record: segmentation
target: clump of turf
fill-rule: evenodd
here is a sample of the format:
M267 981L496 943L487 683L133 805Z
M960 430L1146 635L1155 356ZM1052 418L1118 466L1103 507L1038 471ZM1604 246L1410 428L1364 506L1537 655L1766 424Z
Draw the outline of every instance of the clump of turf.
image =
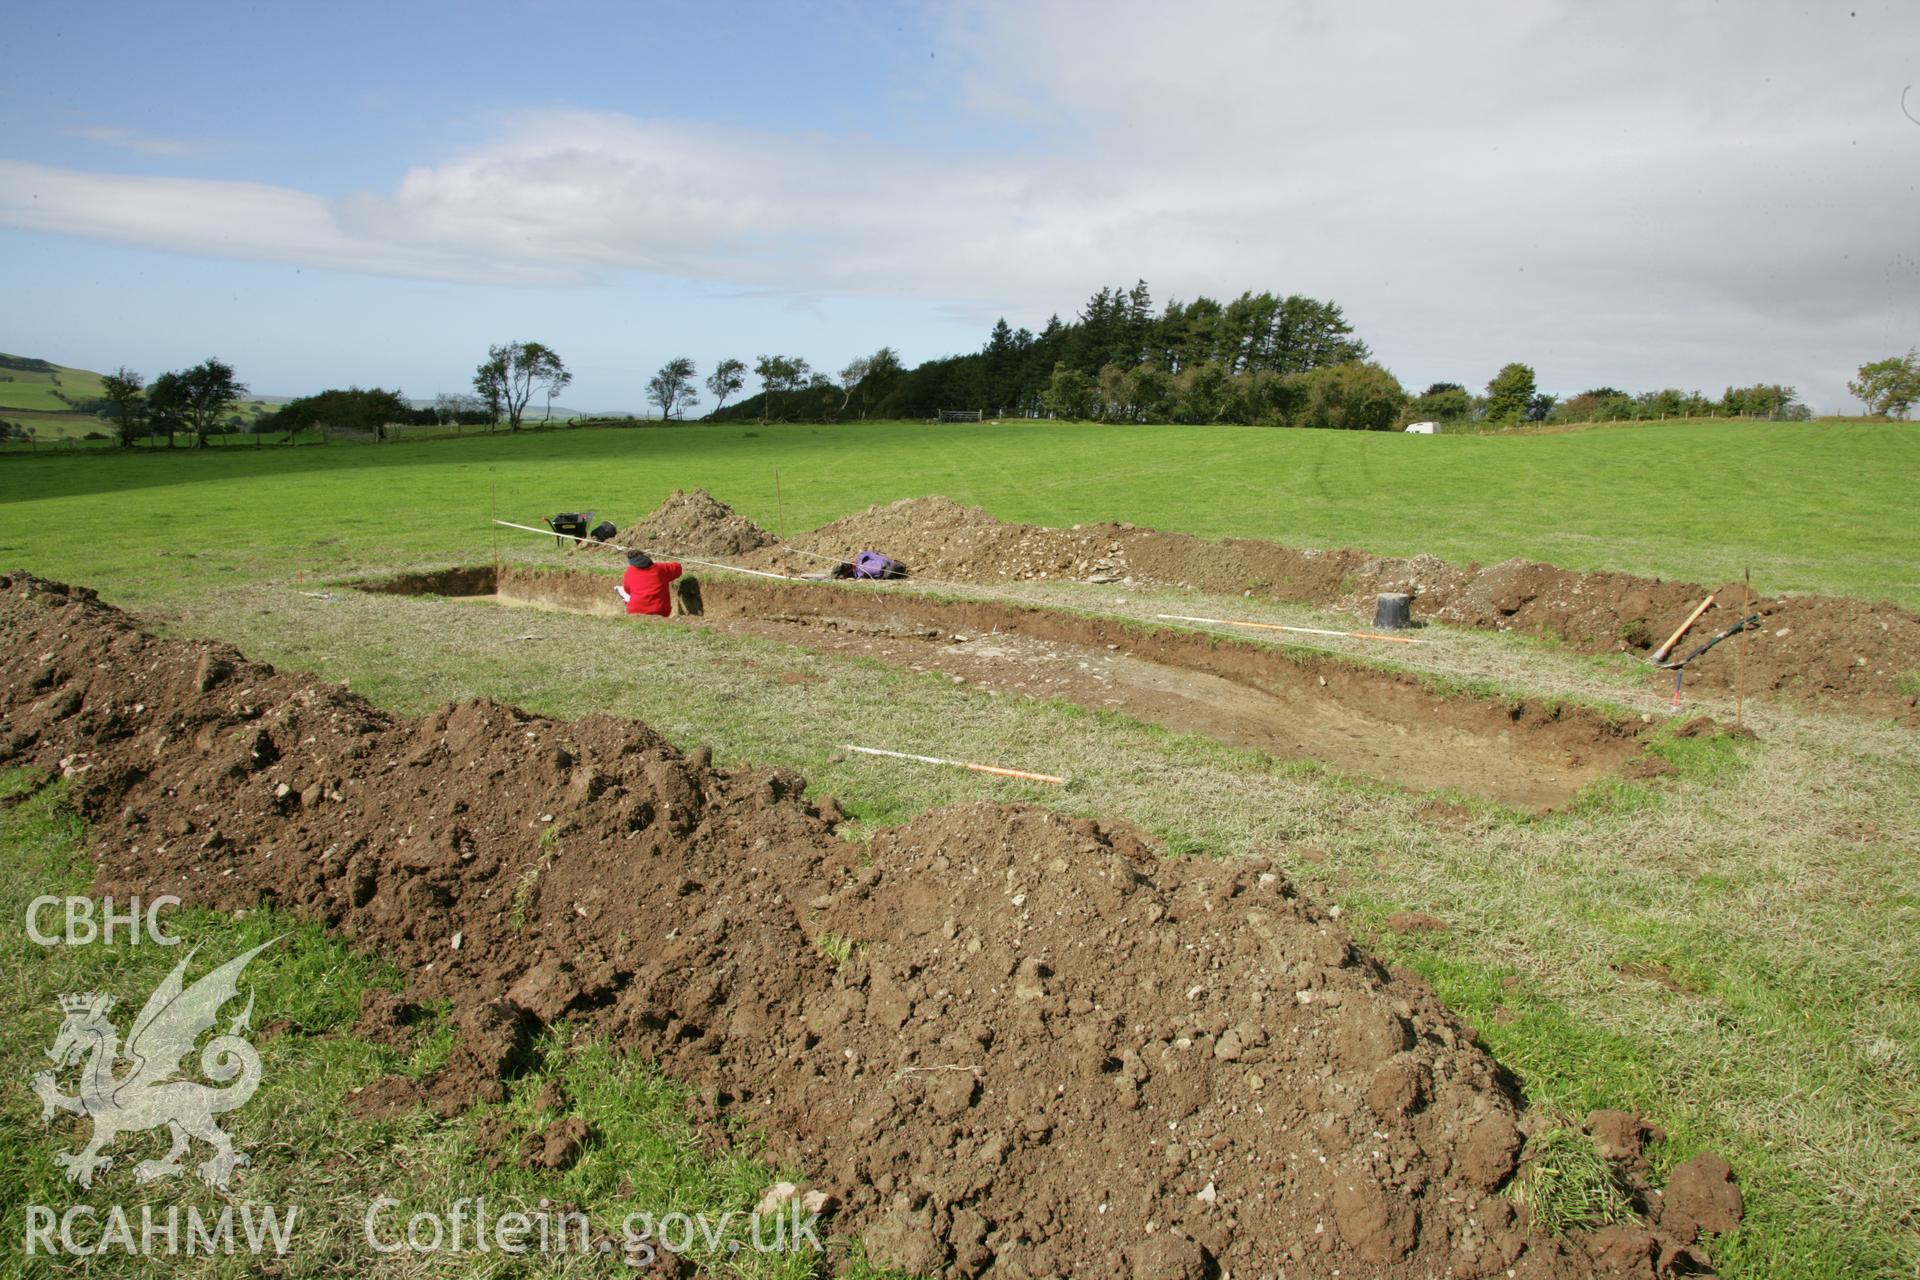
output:
M1626 1220L1632 1213L1631 1204L1612 1166L1600 1155L1589 1137L1576 1129L1555 1126L1529 1141L1510 1195L1530 1210L1534 1226L1556 1236Z

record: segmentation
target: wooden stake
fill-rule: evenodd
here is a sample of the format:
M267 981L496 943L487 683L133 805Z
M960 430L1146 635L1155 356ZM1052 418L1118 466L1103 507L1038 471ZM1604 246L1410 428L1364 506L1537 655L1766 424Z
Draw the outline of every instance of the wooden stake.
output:
M1710 593L1652 656L1651 661L1656 664L1663 662L1680 639L1694 624L1698 619L1714 602L1715 595Z
M856 752L931 764L958 767L980 773L1043 782L1056 785L1064 785L1068 779L1059 776L976 763L846 744L841 744L841 749Z
M1744 697L1744 662L1747 645L1747 632L1750 628L1741 632L1737 652L1737 682L1736 727L1743 727ZM1742 614L1743 618L1752 617L1751 571L1749 567L1744 570L1745 598L1745 607Z
M785 526L779 473L777 468L773 470L773 475L776 492L776 517L781 536L785 537L784 530Z
M1156 619L1267 629L1289 632L1337 637L1371 639L1397 643L1418 645L1426 643L1421 640L1377 633L1353 632L1292 626L1252 621L1233 620L1163 614L1155 615Z

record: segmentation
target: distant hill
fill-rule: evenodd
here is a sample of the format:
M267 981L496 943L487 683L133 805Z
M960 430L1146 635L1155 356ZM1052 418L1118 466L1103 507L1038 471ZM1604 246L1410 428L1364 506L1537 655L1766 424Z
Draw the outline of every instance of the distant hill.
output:
M72 412L76 405L100 398L103 393L102 376L94 371L57 365L43 359L0 353L0 416L13 409L49 412Z
M0 352L0 421L21 424L43 440L85 436L91 433L113 434L113 423L83 408L104 398L103 375L93 370L59 365L44 359ZM269 402L284 403L285 397L255 397L235 405L235 413L250 421L264 413Z
M637 414L629 410L591 411L556 404L551 407L551 419L556 422L563 422L572 418L595 419L645 418L646 414ZM523 419L528 422L537 422L548 416L543 405L529 405Z
M113 434L113 423L84 408L104 398L103 375L93 370L60 365L44 359L0 352L0 422L17 423L31 430L42 441L93 434ZM235 412L249 422L296 397L277 395L255 395L235 405ZM590 412L555 403L551 409L551 419L647 417L627 411ZM542 404L529 405L525 419L530 423L539 422L547 412ZM414 407L432 408L433 399L409 398Z
M111 425L81 407L103 396L102 375L94 371L59 365L43 359L0 352L0 421L19 425L43 440L85 436L90 432L110 433Z
M551 406L551 418L557 422L575 418L615 419L622 418L647 418L649 414L623 410L588 411L556 403ZM544 403L534 402L527 407L524 417L527 422L539 421L548 414ZM407 397L405 402L415 408L434 408L436 403L434 398Z

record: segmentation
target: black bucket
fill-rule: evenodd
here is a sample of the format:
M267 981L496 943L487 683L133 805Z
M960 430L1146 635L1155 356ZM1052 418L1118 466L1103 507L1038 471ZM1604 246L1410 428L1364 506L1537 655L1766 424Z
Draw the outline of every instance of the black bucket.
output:
M1411 616L1411 595L1402 593L1384 593L1376 596L1376 609L1373 626L1379 630L1410 629L1414 625Z

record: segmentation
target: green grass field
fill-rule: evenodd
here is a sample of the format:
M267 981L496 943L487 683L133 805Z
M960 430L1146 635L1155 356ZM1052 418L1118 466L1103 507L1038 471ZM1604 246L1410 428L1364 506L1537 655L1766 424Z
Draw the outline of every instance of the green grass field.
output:
M89 433L111 434L113 425L93 415L84 415L71 412L0 408L0 419L29 428L40 443L61 442L80 439Z
M672 488L702 485L776 532L798 532L874 502L938 492L1009 519L1061 525L1107 519L1195 533L1490 562L1518 555L1581 570L1602 568L1713 583L1752 567L1756 591L1841 593L1920 607L1920 568L1911 513L1920 509L1920 426L1786 423L1649 424L1536 436L1459 437L1232 428L1037 425L938 427L911 424L607 429L419 444L23 460L0 464L0 494L16 524L89 529L85 543L46 548L45 571L83 575L139 601L234 564L249 573L417 557L472 558L488 551L488 512L523 521L557 510L592 509L623 524L649 510ZM140 565L156 545L195 559L156 584ZM0 557L25 547L7 536Z
M73 383L54 383L48 375L26 372L15 372L0 379L0 409L10 410L41 411L57 413L68 407L61 397L62 392L77 399L82 398L78 391L69 389ZM95 390L90 394L98 396L96 379Z
M939 492L1007 517L1059 524L1096 520L1489 561L1513 555L1716 582L1751 564L1759 590L1829 591L1920 604L1919 433L1902 425L1662 424L1535 436L1430 438L1248 429L888 426L646 428L404 445L0 459L0 564L95 586L167 633L224 637L255 657L338 680L406 714L479 693L564 716L603 711L643 718L683 746L710 742L721 760L793 765L870 827L957 800L1023 800L1140 824L1176 852L1277 855L1312 893L1346 906L1369 947L1426 975L1545 1111L1578 1118L1595 1106L1637 1107L1669 1132L1663 1167L1710 1147L1732 1160L1748 1198L1748 1223L1714 1249L1725 1276L1912 1279L1920 1265L1920 899L1913 890L1920 837L1920 741L1907 729L1749 702L1759 741L1656 739L1676 773L1652 783L1603 783L1566 812L1538 820L1477 805L1434 822L1422 798L1068 704L991 696L945 679L708 631L350 591L347 578L408 568L558 557L549 540L488 529L489 512L516 519L589 506L624 524L676 487L705 486L758 521L791 533L878 501ZM1494 686L1661 715L1669 686L1634 663L1575 655L1516 636L1431 629L1428 646L1391 657L1454 688ZM354 1129L323 1104L288 1105L279 1173L326 1167L325 1152L365 1151L365 1166L423 1197L472 1174L437 1163L467 1131L414 1116L394 1130ZM0 823L0 887L15 896L85 882L72 818L37 800ZM1076 781L1062 792L964 774L834 758L833 743L864 738L948 756L1056 766ZM287 1073L322 1104L365 1076L374 1053L317 1012ZM46 993L111 977L23 951L7 992L16 1078L52 1023L30 1019ZM52 1150L16 1088L8 1097L10 1200L45 1185ZM299 952L331 973L377 975L378 967L309 932ZM1097 588L1036 584L1017 591L1038 603L1116 608ZM1128 609L1195 613L1204 596L1132 592ZM641 1108L622 1152L673 1134L667 1114ZM1401 908L1438 915L1445 933L1399 935L1381 923ZM295 1274L414 1275L396 1263L357 1269L338 1258ZM1314 626L1318 614L1234 599L1232 606ZM196 918L211 938L237 940L252 923ZM628 1063L633 1089L668 1088Z

